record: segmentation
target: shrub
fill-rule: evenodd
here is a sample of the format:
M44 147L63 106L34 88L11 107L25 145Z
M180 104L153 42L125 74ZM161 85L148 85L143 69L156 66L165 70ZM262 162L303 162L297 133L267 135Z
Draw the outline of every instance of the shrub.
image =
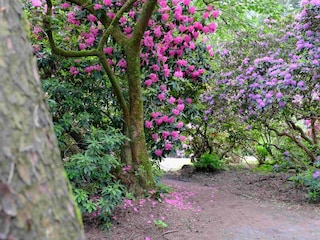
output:
M296 176L289 178L298 185L305 186L308 190L308 199L312 202L320 202L320 169L309 169L301 173Z
M86 138L87 149L81 153L73 155L67 160L65 161L64 165L67 175L71 182L73 188L75 199L79 206L82 213L87 213L92 214L93 217L97 217L108 224L110 216L116 206L120 204L125 193L125 186L115 177L115 173L121 171L121 165L114 152L118 152L119 146L125 138L119 131L111 128L105 131L102 130L92 129L91 134Z
M215 153L209 154L210 153L206 153L202 155L201 156L198 161L194 163L195 168L201 170L210 171L214 171L225 170L226 168L225 162Z

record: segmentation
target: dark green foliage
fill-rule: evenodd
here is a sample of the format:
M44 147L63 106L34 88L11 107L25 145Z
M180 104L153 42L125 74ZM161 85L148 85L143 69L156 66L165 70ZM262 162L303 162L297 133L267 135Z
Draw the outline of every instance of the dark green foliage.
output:
M256 149L257 156L259 164L263 164L265 162L266 158L269 154L267 150L264 146L259 145L255 147Z
M262 172L265 173L271 172L275 171L275 169L273 165L269 164L263 164L259 166L254 169L256 171Z
M194 163L195 168L199 170L209 171L213 171L226 170L226 166L224 161L216 154L215 153L209 154L210 153L205 153L200 157L198 161Z
M116 152L119 152L119 146L125 138L119 131L109 128L107 131L92 129L92 134L86 140L87 147L86 151L73 155L69 159L65 160L64 166L68 176L72 183L76 200L80 208L83 213L93 213L93 217L98 217L107 222L115 207L120 204L125 193L125 187L115 176L117 173L122 171Z

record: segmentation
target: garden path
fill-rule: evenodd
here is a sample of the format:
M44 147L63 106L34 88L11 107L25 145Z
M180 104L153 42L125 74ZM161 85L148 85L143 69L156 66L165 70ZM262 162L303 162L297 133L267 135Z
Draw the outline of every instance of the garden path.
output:
M127 203L126 208L122 208L116 211L114 224L109 232L102 232L96 226L86 223L86 232L88 239L141 240L159 240L163 239L176 240L266 240L274 239L279 240L320 240L320 206L303 202L303 191L293 189L286 181L282 175L271 175L267 178L263 175L248 172L248 170L235 170L214 174L197 174L187 179L182 179L174 174L169 174L163 179L163 183L173 188L174 192L165 197L161 203L153 200L140 201Z

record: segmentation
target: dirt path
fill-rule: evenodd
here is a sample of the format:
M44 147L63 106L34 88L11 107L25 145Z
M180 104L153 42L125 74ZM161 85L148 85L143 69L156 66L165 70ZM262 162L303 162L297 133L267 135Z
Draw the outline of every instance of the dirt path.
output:
M241 240L270 239L289 240L293 239L314 240L320 239L320 214L319 205L310 205L303 203L298 194L287 185L288 192L279 187L280 192L275 192L272 186L283 185L281 176L268 177L240 172L231 172L213 176L199 175L185 181L181 181L172 177L166 178L162 181L176 190L165 198L162 203L153 200L145 201L141 200L134 203L129 202L120 210L116 214L116 222L109 233L104 233L92 226L87 226L86 230L88 239L119 239L128 240L132 239L143 240L149 239L154 240L162 239L179 240ZM155 225L153 220L167 224L167 227L163 228ZM259 186L262 178L264 182L264 187ZM294 197L290 201L290 189Z

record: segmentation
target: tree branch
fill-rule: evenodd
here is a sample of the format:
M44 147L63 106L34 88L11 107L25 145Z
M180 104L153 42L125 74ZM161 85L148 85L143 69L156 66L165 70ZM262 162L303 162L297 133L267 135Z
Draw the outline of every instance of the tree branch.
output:
M318 140L317 135L316 126L317 118L311 118L311 134L314 144L316 145L318 144ZM320 123L320 122L318 123L319 125Z
M52 1L50 0L46 0L47 4L47 9L46 16L43 21L45 29L50 45L50 47L53 53L64 57L80 57L97 56L98 52L96 49L90 50L77 51L69 50L65 50L56 46L51 28L52 7Z
M105 15L107 14L102 14L100 17L96 16L96 10L94 10L92 2L87 0L66 0L70 3L72 3L82 7L83 8L87 10L92 14L95 15L108 31L107 35L108 34L112 35L116 42L122 46L125 45L128 39L125 34L123 34L121 30L117 27L119 26L112 25L112 20ZM130 0L128 5L132 5L136 0ZM127 6L127 2L125 5ZM118 22L119 21L115 22L118 23Z
M102 65L106 72L111 83L116 96L119 102L121 108L123 112L125 120L125 122L130 122L130 117L129 110L127 104L127 103L124 97L123 92L110 65L105 55L103 54L99 54L99 59Z
M310 144L313 145L313 141L306 135L302 128L296 125L292 120L288 119L286 121L289 127L299 132L301 137L305 140Z
M121 17L123 16L124 12L128 11L133 4L137 0L128 0L121 8L116 14L116 15L113 19L103 35L98 47L98 50L103 50L104 45L106 42L110 34L112 34L112 33L116 27L116 24L118 24ZM122 41L119 43L125 44L128 38L125 36L121 37L126 41Z
M305 152L312 161L313 162L317 161L316 160L316 156L302 143L294 136L289 134L289 133L284 132L280 132L276 129L270 126L266 123L264 123L268 129L269 129L275 132L279 137L285 136L292 140L295 144Z
M148 23L152 15L154 10L157 3L157 0L146 0L146 1L143 6L140 18L135 26L133 30L131 41L132 45L138 47L136 48L140 48L140 42L143 37L145 31L148 25Z

